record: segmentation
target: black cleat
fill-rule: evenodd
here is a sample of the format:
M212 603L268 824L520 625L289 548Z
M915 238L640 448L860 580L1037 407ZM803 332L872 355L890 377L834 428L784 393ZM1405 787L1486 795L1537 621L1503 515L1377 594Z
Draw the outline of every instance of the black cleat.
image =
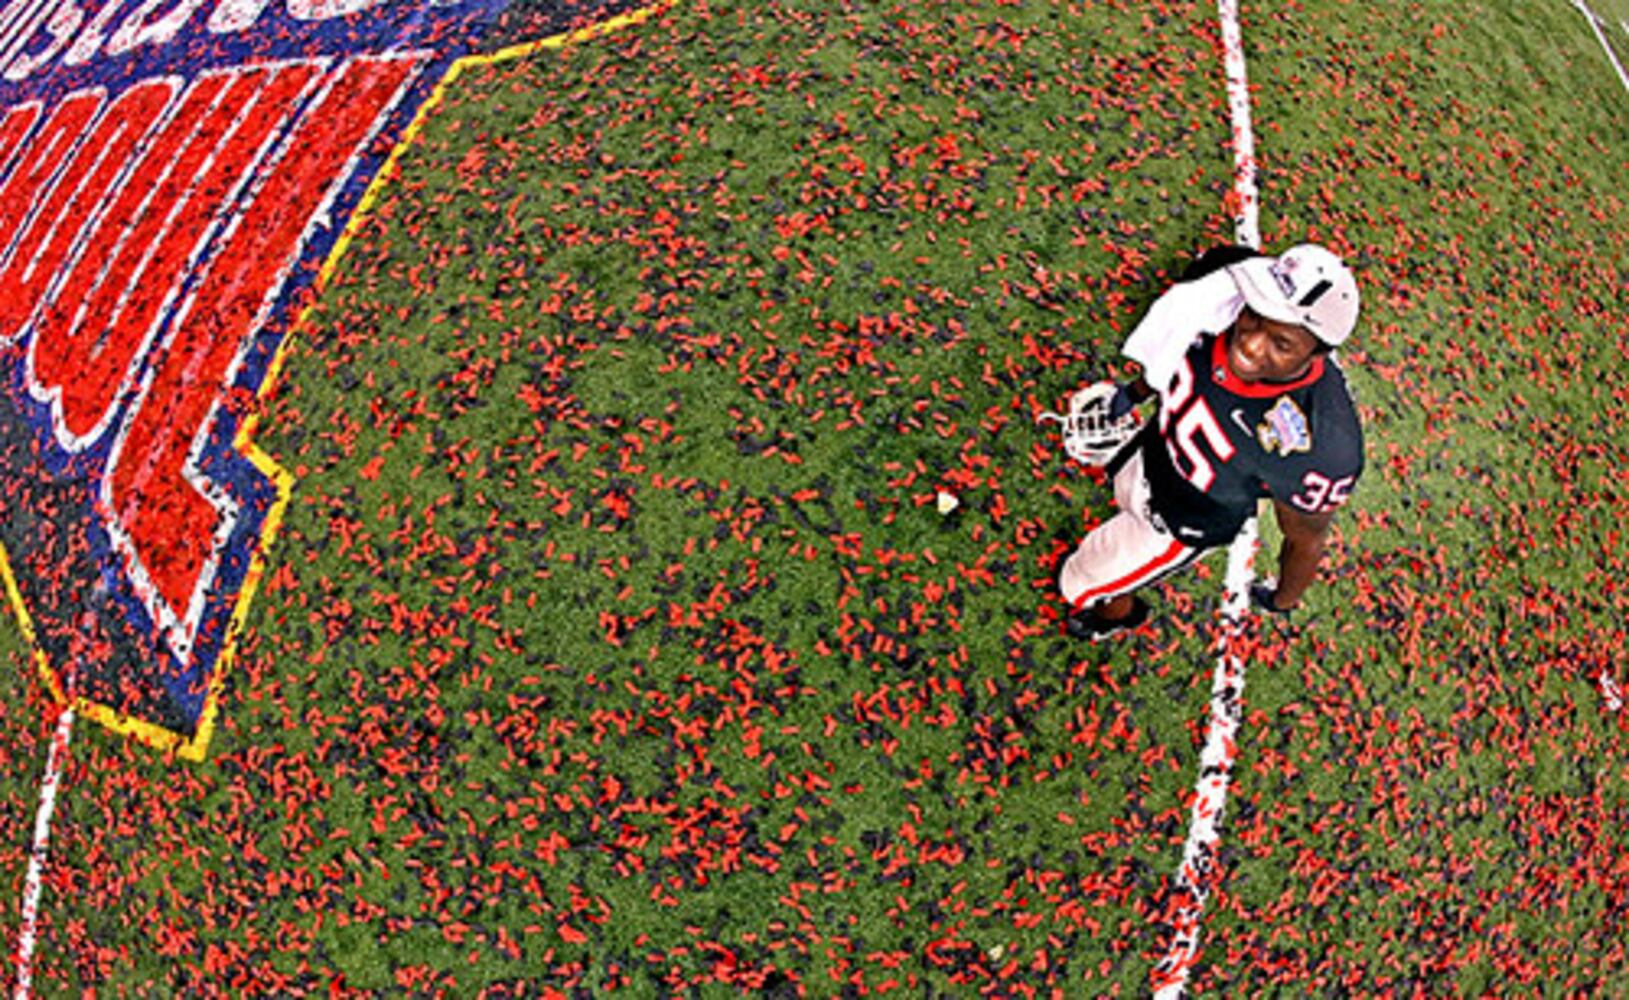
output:
M1111 638L1125 631L1137 629L1150 619L1150 606L1140 598L1134 598L1132 611L1122 619L1104 619L1091 609L1086 609L1071 614L1066 620L1066 631L1072 638L1093 641Z

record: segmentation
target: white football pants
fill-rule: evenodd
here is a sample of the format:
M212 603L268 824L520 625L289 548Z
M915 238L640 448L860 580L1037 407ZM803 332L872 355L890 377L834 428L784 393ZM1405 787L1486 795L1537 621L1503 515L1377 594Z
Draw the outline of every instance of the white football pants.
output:
M1144 476L1140 448L1128 459L1112 480L1118 513L1089 532L1065 562L1059 577L1059 590L1072 609L1079 610L1145 587L1193 563L1209 549L1188 546L1166 531L1150 511L1148 484Z

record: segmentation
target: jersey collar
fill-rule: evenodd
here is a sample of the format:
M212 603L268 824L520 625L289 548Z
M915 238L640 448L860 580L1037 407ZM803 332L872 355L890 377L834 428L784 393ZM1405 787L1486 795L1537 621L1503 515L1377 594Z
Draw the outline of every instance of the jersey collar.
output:
M1220 387L1235 395L1250 398L1273 398L1316 382L1323 376L1325 357L1321 355L1314 357L1307 371L1302 377L1290 382L1247 382L1233 374L1228 365L1224 334L1214 337L1211 361L1213 381Z

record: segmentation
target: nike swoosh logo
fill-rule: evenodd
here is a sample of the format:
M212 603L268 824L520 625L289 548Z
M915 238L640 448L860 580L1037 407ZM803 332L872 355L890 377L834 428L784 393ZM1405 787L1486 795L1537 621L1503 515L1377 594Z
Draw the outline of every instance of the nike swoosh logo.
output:
M1243 432L1247 437L1253 436L1253 432L1250 426L1246 423L1241 409L1235 407L1231 412L1231 416L1235 423Z

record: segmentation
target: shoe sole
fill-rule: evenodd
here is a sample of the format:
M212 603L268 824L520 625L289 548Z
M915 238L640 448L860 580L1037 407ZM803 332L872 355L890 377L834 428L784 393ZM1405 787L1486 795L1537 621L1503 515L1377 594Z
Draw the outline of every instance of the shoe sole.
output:
M1073 638L1094 642L1115 637L1129 631L1133 631L1148 623L1151 617L1149 606L1139 598L1134 606L1132 613L1123 621L1102 624L1095 626L1083 624L1077 626L1078 618L1072 615L1066 622L1066 631Z

